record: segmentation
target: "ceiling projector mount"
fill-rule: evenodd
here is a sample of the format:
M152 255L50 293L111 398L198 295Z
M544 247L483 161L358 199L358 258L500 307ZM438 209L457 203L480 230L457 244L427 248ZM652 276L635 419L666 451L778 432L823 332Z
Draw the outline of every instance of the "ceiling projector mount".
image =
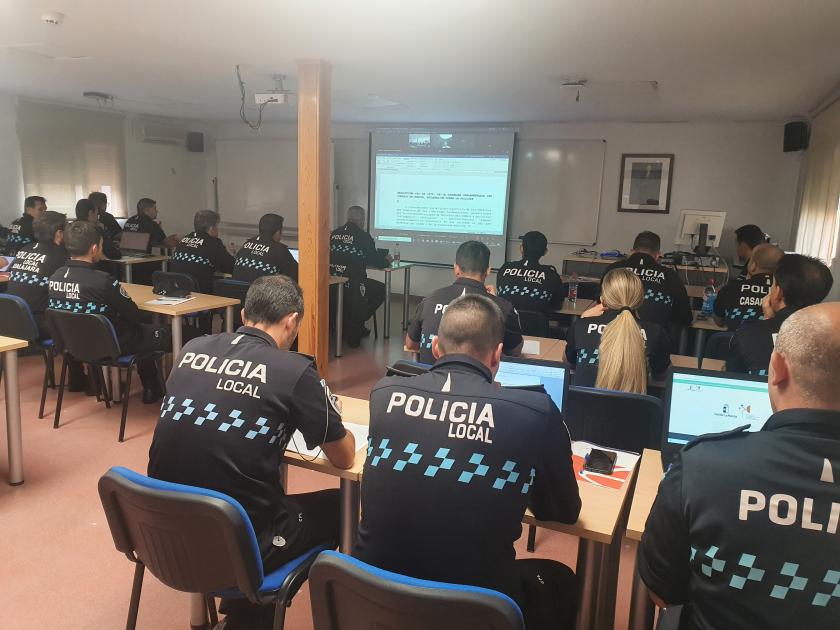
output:
M253 130L259 130L262 123L263 109L270 104L280 104L284 105L290 103L289 99L293 92L284 88L285 75L276 74L272 77L275 83L275 87L265 92L259 92L254 94L255 103L258 107L258 117L256 123L252 123L248 118L246 112L246 90L244 81L242 79L239 64L236 67L236 75L240 90L241 99L240 116L241 120Z

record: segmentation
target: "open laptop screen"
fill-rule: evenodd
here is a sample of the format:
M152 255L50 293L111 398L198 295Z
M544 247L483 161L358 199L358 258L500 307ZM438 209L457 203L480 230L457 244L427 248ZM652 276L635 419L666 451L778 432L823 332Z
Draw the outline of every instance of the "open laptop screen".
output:
M748 424L750 431L759 431L772 414L766 377L695 370L674 370L669 382L667 444L678 447L689 442L699 435L729 431Z
M530 359L506 358L501 361L495 380L503 386L516 387L542 386L547 394L552 398L558 408L562 411L568 383L568 367L559 362Z
M299 263L299 249L295 248L289 248L289 252L290 252L295 261Z
M151 235L150 233L124 231L121 236L120 247L121 250L128 253L140 253L144 254L147 252Z

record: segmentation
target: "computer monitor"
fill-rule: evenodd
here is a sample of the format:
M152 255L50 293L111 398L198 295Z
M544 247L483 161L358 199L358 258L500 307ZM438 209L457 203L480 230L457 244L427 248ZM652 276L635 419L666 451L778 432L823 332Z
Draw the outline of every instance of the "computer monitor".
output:
M694 251L696 246L718 247L726 218L726 212L695 210L683 210L677 228L674 244L681 245ZM700 226L706 224L706 243L700 243L699 238L702 230ZM699 254L705 254L705 251L700 251Z
M679 368L672 370L667 383L666 414L663 449L674 451L701 435L729 431L748 424L750 432L760 430L772 413L766 376L758 376Z
M495 380L503 386L517 388L542 388L552 399L558 408L562 411L569 383L568 372L568 366L560 362L543 360L508 357L504 357L500 364Z
M123 231L120 243L120 248L123 253L131 255L145 255L148 251L151 234L146 232L139 232Z
M290 252L295 261L299 263L299 249L297 248L289 248L289 252Z

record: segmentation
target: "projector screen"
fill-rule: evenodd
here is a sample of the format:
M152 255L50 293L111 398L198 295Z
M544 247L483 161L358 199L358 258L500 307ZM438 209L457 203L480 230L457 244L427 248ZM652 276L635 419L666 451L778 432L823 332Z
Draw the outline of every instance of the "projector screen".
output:
M392 254L398 246L402 261L452 265L458 244L473 239L487 243L491 253L491 267L500 267L505 261L511 166L515 133L510 129L427 130L419 129L381 129L371 133L371 205L370 232L379 247L389 249Z

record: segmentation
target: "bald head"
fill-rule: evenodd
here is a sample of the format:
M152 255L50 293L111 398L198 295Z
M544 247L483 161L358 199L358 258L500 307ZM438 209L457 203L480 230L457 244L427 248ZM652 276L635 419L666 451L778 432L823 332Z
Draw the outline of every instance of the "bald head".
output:
M777 267L784 253L782 249L777 246L767 243L756 246L752 251L750 261L750 269L749 271L751 275L762 273L771 275L775 273Z
M360 206L354 205L349 208L347 212L347 221L355 224L360 227L364 228L365 223L366 213L365 209Z
M807 307L796 312L783 323L777 338L770 368L770 378L771 400L776 410L797 407L822 408L840 410L840 360L840 302L830 302Z

